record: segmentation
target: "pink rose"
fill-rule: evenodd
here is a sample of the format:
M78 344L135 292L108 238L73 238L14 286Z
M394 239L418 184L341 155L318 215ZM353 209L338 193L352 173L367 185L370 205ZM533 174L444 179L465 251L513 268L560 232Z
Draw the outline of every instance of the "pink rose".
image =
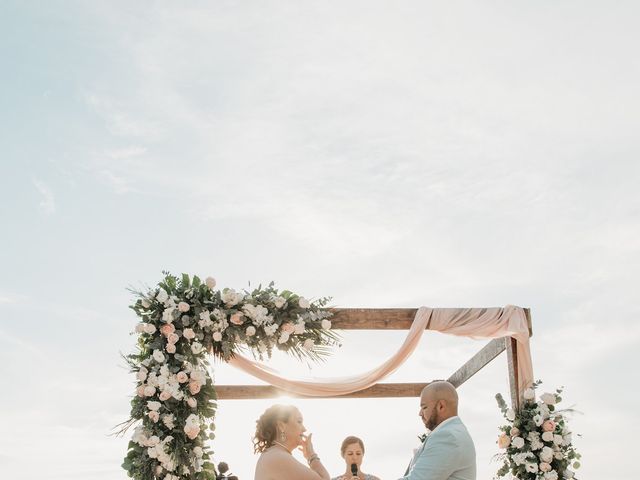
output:
M189 383L189 390L192 395L196 395L200 391L201 387L199 383L197 381L191 380Z
M555 422L552 420L548 420L544 422L542 426L543 431L547 432L551 432L555 430L556 426Z
M172 344L170 343L166 345L166 349L167 353L173 354L176 353L176 348L175 344Z
M165 324L160 328L160 332L166 337L175 332L175 326L172 324Z
M498 447L502 449L506 448L510 445L511 441L510 437L504 433L498 437Z
M148 417L155 423L157 423L159 419L159 413L156 411L152 411L148 413Z
M144 389L144 395L148 397L151 397L155 395L156 391L156 389L152 386L146 386Z
M187 339L190 340L194 339L196 336L194 331L190 328L186 328L183 332L183 336Z
M159 396L160 401L165 401L171 398L172 394L169 391L165 390L166 391L162 391Z
M192 408L196 408L197 404L197 400L195 398L191 397L190 396L187 400L188 405Z
M541 462L539 465L539 467L540 471L545 472L547 472L551 470L552 468L550 464L546 462Z
M236 312L231 316L229 321L234 324L237 325L242 325L244 322L244 318L242 314L238 312Z
M188 381L188 376L184 371L180 371L176 376L177 379L179 383L184 383Z
M171 333L167 338L167 339L170 344L174 344L178 342L179 338L179 336L175 333Z
M286 323L285 323L281 326L281 330L289 334L291 334L295 331L295 327L292 323L288 322Z
M190 306L188 303L184 302L179 302L178 306L178 310L181 312L185 312L189 311L190 307Z
M201 428L197 425L192 424L189 424L185 425L184 430L189 439L193 440L198 436L200 429Z
M510 429L510 434L512 437L517 436L520 434L520 430L518 428L514 427Z
M144 397L145 395L145 386L143 385L139 385L141 386L138 386L136 391L138 396L140 397Z

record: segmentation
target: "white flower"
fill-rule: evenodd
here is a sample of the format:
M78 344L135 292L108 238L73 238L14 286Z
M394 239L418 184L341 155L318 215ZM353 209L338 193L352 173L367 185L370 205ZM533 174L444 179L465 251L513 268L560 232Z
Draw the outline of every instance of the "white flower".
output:
M198 458L202 458L204 453L202 448L199 446L197 446L193 448L193 451L194 455Z
M545 462L541 462L539 466L540 471L543 472L549 472L552 468L552 467L549 463Z
M258 326L262 325L272 319L268 314L268 310L264 306L260 305L247 304L243 306L243 313L248 317L253 320L253 323Z
M532 451L536 451L539 450L544 447L544 443L539 440L540 439L536 439L530 442L530 443Z
M299 320L294 326L294 334L299 335L304 334L306 330L305 324L303 320Z
M167 308L163 311L162 320L167 323L172 323L173 321L173 316L174 308L172 307L168 307L170 308Z
M183 335L186 339L191 340L195 338L195 333L192 328L187 328L183 330Z
M545 404L550 405L554 405L556 402L556 395L554 394L548 393L544 393L544 394L540 396L540 398Z
M200 385L205 385L207 380L206 373L205 371L201 370L193 370L190 374L191 379L195 381Z
M272 324L264 327L265 334L268 336L273 336L277 330L278 329L278 325L276 324Z
M150 419L155 423L157 423L160 417L158 412L156 411L152 411L148 412L148 414L149 419Z
M556 434L555 434L553 438L553 440L554 444L558 445L562 445L564 440L562 435Z
M219 332L214 332L212 336L212 339L216 342L220 342L222 339L222 334Z
M154 435L150 437L149 437L147 442L147 446L152 447L154 447L160 443L160 438Z
M515 413L513 409L508 409L505 414L507 419L510 421L514 421L515 417Z
M134 431L134 433L131 440L141 446L145 446L147 439L144 429L142 426L138 426Z
M550 463L553 459L554 451L549 447L545 446L542 450L539 455L540 460L544 462Z
M542 439L547 442L550 442L554 440L554 436L553 432L544 432L542 435Z
M526 463L525 466L526 471L532 473L537 473L538 471L538 467L537 463Z
M146 368L142 367L140 367L140 368L136 375L137 379L142 382L146 380L148 374L148 370Z
M540 415L535 415L533 418L533 420L536 426L541 426L544 422L544 420L542 416Z
M544 480L556 480L558 479L558 475L556 471L554 470L551 471L544 474Z
M145 323L141 322L141 323L136 324L135 328L135 332L138 333L144 333L145 331Z
M282 344L287 342L289 340L290 334L286 332L282 331L278 340L278 343Z
M152 334L156 332L156 326L150 323L145 323L144 326L144 332L148 334Z
M543 418L548 418L550 413L549 409L547 405L541 402L540 402L537 407L539 411Z
M569 433L563 436L563 444L568 446L569 445L571 444L572 440L572 435L573 434Z
M164 424L172 431L175 426L175 416L172 414L164 414L162 418Z
M286 304L286 300L285 298L281 296L278 296L273 299L274 304L276 308L280 309Z
M303 297L300 297L298 301L299 307L304 309L308 309L310 306L310 301Z
M574 477L574 472L570 470L565 470L563 474L563 477L567 479L570 479ZM557 480L555 479L550 479L553 480ZM556 477L557 479L557 476Z
M205 283L209 289L214 289L216 285L216 281L213 277L209 276L205 279Z
M156 392L156 388L152 386L146 386L144 389L144 395L148 397L150 397L154 396Z
M514 464L515 463L517 464L515 465L520 465L524 464L527 460L529 458L535 458L534 455L530 452L524 452L513 455Z
M188 405L192 408L196 408L197 404L197 400L195 398L191 397L190 396L187 400Z
M309 338L304 341L303 346L304 349L309 351L313 349L315 345L313 339Z
M535 392L533 389L529 388L527 388L524 392L523 396L525 400L531 400L535 398Z
M323 319L321 323L322 329L327 330L331 329L332 324L330 320L324 319Z
M201 353L203 349L203 345L198 342L194 342L191 346L191 351L196 355Z
M156 298L159 302L164 303L169 298L168 294L164 289L160 288L156 296Z
M184 302L179 302L178 305L178 310L183 313L189 311L190 307L190 306L188 303Z
M256 331L255 327L251 326L248 326L246 330L246 336L249 337L254 336L256 332Z
M244 297L242 293L237 292L233 289L225 288L221 295L221 300L229 307L233 306L239 303Z
M160 409L161 405L161 403L156 401L147 401L147 408L152 411L156 411Z
M158 351L157 349L153 351L153 359L158 363L164 363L165 359L165 357L163 353L159 350Z
M521 437L518 436L518 437L513 438L512 443L512 444L514 447L519 449L523 447L525 443L525 440Z

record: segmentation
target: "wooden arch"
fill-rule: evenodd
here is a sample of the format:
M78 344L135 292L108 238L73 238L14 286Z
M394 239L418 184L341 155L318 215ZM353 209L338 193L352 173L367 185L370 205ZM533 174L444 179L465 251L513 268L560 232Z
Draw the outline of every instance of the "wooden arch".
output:
M406 308L358 309L354 308L333 308L332 329L341 330L409 330L418 309ZM502 337L490 341L469 360L452 374L447 380L457 388L506 350L511 401L514 408L519 408L521 399L518 394L517 343L510 337ZM321 398L296 394L268 385L216 385L217 399L265 399L287 395L298 398ZM345 395L328 395L322 398L371 398L394 397L418 397L427 383L378 383L368 388ZM526 308L525 312L529 328L529 334L532 335L532 327L530 309Z

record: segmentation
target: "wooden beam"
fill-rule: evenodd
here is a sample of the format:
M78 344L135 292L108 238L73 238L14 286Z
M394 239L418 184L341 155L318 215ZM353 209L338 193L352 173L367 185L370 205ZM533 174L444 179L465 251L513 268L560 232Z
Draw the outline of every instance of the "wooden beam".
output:
M411 326L418 309L416 308L335 308L330 310L335 314L331 317L332 325L332 329L341 330L408 330ZM525 313L526 314L531 336L532 333L530 309L525 308Z
M405 397L418 397L427 383L381 383L360 391L344 395L337 395L322 397L318 397L301 395L285 391L269 385L221 385L215 386L218 399L223 400L254 399L263 399L276 398L284 396L295 398L305 398L309 399L318 398L374 398Z
M351 330L408 330L410 327L417 312L416 308L336 308L331 311L335 314L331 317L332 325L332 329Z
M461 367L452 375L447 380L457 388L479 371L505 350L505 338L498 338L492 340Z
M506 337L503 339L505 344L507 353L508 373L510 392L512 407L514 410L518 410L520 405L520 397L518 393L518 384L519 380L518 375L517 344L516 340L510 337Z

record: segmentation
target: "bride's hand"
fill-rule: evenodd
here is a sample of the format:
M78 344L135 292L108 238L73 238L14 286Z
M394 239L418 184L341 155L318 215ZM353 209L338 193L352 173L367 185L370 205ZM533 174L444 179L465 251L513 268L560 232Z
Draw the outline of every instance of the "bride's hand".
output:
M308 460L315 453L312 442L312 435L311 433L308 435L302 435L302 439L300 447L299 447L305 459Z

